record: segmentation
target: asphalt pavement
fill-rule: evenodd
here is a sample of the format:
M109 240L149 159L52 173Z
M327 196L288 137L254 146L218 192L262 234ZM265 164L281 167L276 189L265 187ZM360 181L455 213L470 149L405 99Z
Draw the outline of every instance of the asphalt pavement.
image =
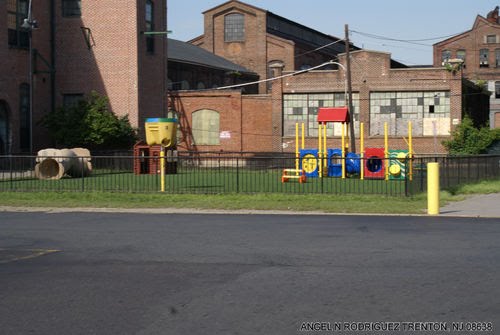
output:
M106 212L129 213L169 214L190 214L195 213L218 214L267 214L290 215L345 215L345 213L338 214L334 213L327 214L319 212L300 212L276 210L227 210L207 209L201 210L189 208L130 208L126 209L114 208L73 208L41 207L39 208L0 206L0 212L10 211L13 212L30 212L28 211L57 213L62 212ZM473 217L500 218L500 192L491 194L469 195L464 200L460 201L451 202L440 207L440 216L463 217ZM384 216L385 214L358 213L352 215ZM425 216L427 214L421 213Z
M120 334L203 335L268 334L279 335L319 333L334 334L497 334L500 328L500 265L500 220L493 218L429 216L255 215L109 213L49 212L0 212L0 322L2 335L35 334ZM453 326L480 329L480 332L454 331ZM441 327L443 331L414 331L424 327Z
M463 201L452 202L440 208L440 215L451 216L474 217L489 217L500 218L500 193L495 193L493 194L489 194L473 195L469 196Z

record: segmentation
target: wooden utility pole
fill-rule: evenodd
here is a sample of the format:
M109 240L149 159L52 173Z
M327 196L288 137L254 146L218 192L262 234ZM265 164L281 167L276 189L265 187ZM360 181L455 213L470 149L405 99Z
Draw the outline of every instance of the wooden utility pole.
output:
M348 98L349 118L349 122L350 126L349 130L350 134L350 152L356 153L356 145L354 129L354 109L352 101L352 90L351 71L350 52L349 31L348 26L349 25L345 24L345 42L346 64L346 69Z

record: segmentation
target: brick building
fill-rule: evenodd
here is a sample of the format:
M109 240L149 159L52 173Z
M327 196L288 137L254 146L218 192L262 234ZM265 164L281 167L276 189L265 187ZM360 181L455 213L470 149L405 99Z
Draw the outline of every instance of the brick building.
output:
M164 54L166 47L164 38L140 34L144 31L166 31L166 0L123 0L118 2L91 0L44 0L32 1L32 18L38 22L38 27L30 31L22 27L24 19L28 17L29 0L0 1L0 14L4 19L0 20L0 124L0 154L34 151L50 145L48 134L37 124L42 116L58 107L73 104L93 90L109 98L111 110L120 115L128 115L133 126L139 126L146 117L162 116L164 107L166 86ZM30 49L31 53L32 75L30 79ZM32 48L28 47L31 33Z
M93 90L109 97L111 110L120 115L128 114L133 125L143 128L144 118L162 116L166 113L165 93L169 81L173 90L169 104L177 112L180 122L180 150L215 151L257 151L276 152L293 150L293 130L296 122L305 123L308 146L314 147L317 142L317 111L319 107L345 105L345 76L334 63L319 70L260 84L258 90L262 94L242 94L257 92L257 88L248 87L236 90L205 90L218 86L268 78L315 66L333 59L345 64L344 44L341 40L313 30L269 12L237 1L230 1L205 12L205 34L191 41L191 46L159 36L145 35L142 31L165 31L166 0L123 0L119 6L106 1L42 0L34 2L33 15L40 27L32 31L32 78L30 78L29 33L21 27L28 11L28 0L0 1L0 12L5 13L7 20L0 20L0 56L3 60L0 67L0 154L30 151L49 146L48 136L37 123L44 114L60 106L69 105ZM472 110L479 121L483 116L483 95L473 84L462 79L461 72L448 71L441 66L425 69L410 68L392 60L388 53L362 50L351 45L355 128L364 122L367 146L382 146L383 122L388 121L392 146L404 147L408 121L413 121L416 153L444 152L440 141L449 137L450 130L461 121L463 110ZM339 127L328 128L330 146L339 145ZM164 51L167 43L169 52L168 77Z
M318 131L317 117L318 107L346 106L345 73L333 64L322 69L288 77L260 85L260 95L247 96L235 91L191 92L175 92L172 104L178 113L181 121L181 130L180 148L185 150L234 151L257 151L277 152L294 150L295 123L304 123L308 147L316 147ZM448 71L441 66L424 68L411 68L395 61L387 53L363 50L350 45L351 54L355 132L359 142L359 126L362 121L365 127L366 146L383 147L384 122L389 124L390 146L400 149L407 147L408 121L412 122L415 152L419 154L445 153L442 141L449 138L451 130L461 122L463 111L469 111L478 123L487 117L488 98L476 85L463 79L460 72ZM229 1L204 12L205 34L190 42L218 55L225 57L258 73L261 78L270 78L311 67L333 59L345 65L344 43L339 39L318 32L259 8L237 1ZM341 129L338 125L330 125L328 131L329 145L339 147Z
M166 31L166 0L124 0L119 3L94 0L45 0L33 1L32 16L38 23L36 29L30 31L21 27L28 16L29 0L0 1L0 13L4 13L7 20L0 20L0 54L2 60L0 67L0 154L36 151L41 148L51 146L49 135L39 124L40 119L49 112L57 108L71 105L94 91L109 98L110 110L119 115L128 115L132 125L142 130L145 118L167 115L166 98L167 87L173 90L210 88L259 80L257 74L212 53L187 43L165 38L164 34L153 35L143 34L148 31L159 32ZM30 32L32 39L32 76L30 79ZM246 88L247 93L255 93L258 88L254 85ZM165 48L168 48L169 61L165 61Z
M435 67L447 66L451 69L454 65L464 77L476 82L484 82L487 88L491 93L489 119L484 121L489 121L491 128L500 127L500 29L499 6L488 13L486 17L478 15L471 29L461 34L452 37L438 43L434 44L433 62ZM458 59L464 63L461 68L456 64Z
M286 152L295 151L295 123L305 124L306 147L316 148L318 144L318 130L317 115L319 107L346 106L344 70L317 70L298 75L288 76L272 82L272 93L264 95L243 95L240 91L229 90L205 92L176 92L173 96L173 105L181 118L181 130L180 149L200 151L241 151ZM449 137L451 130L461 122L463 109L479 105L487 106L488 97L476 86L462 79L459 74L453 73L443 68L392 68L390 54L376 51L359 50L351 53L352 65L353 100L357 151L359 151L359 127L361 121L364 125L365 147L384 147L384 122L388 124L390 147L394 149L407 149L408 121L412 122L415 153L420 155L446 152L441 142ZM341 128L339 124L330 124L327 130L329 147L340 147ZM278 63L274 66L273 76L287 75L294 72L282 72L283 66ZM345 54L339 54L339 62L345 66ZM477 100L461 99L465 95L477 96ZM201 124L198 119L206 121Z
M258 74L261 79L270 78L270 65L278 61L284 64L284 71L291 71L305 69L319 65L336 58L338 54L345 51L345 44L343 40L317 31L263 9L239 1L231 0L204 12L204 34L193 39L189 42L240 65ZM259 89L260 94L269 92L270 84L261 82ZM359 50L358 46L350 45L351 50ZM394 62L393 66L405 66L399 63ZM335 69L336 65L330 65L329 69Z

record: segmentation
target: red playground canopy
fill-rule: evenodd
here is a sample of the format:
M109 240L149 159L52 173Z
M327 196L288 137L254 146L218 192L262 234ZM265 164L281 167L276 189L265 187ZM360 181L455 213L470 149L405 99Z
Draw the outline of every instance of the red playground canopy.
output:
M349 115L348 108L346 107L321 107L323 108L319 108L318 115L318 123L335 122L348 123L349 121Z

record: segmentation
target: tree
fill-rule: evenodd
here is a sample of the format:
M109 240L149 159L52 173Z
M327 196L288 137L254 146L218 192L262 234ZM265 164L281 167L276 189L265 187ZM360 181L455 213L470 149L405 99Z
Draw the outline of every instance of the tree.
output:
M492 144L496 137L495 132L486 127L478 128L474 127L472 119L468 116L465 116L462 121L451 134L453 139L444 141L443 144L450 154L455 155L471 155L484 153L488 147Z
M42 119L41 124L48 129L50 135L55 142L56 147L83 147L94 150L129 149L137 140L137 130L132 127L127 116L118 117L109 110L109 102L107 97L100 96L97 92L92 92L87 100L82 100L75 106L64 108L60 108L55 111L48 114Z

